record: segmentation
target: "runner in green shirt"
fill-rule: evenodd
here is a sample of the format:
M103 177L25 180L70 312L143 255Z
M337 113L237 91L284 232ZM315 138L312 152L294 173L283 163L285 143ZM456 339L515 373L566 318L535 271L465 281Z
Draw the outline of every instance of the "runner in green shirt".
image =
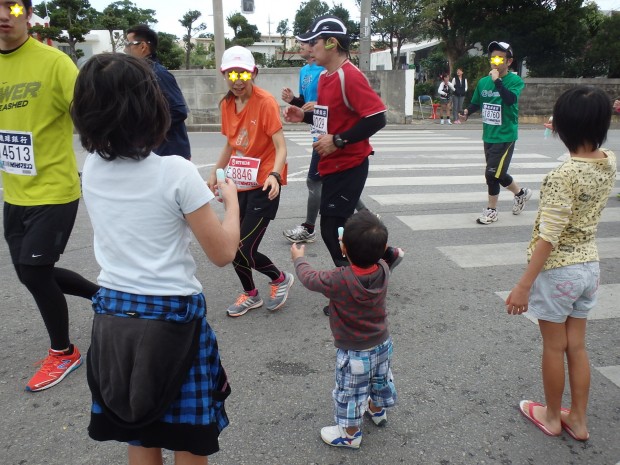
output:
M505 42L492 41L488 47L491 69L488 76L482 78L478 83L469 106L459 117L463 122L475 111L481 110L483 125L483 139L486 163L485 176L488 189L488 205L477 219L477 223L486 225L498 221L497 204L501 185L509 190L515 195L512 213L516 215L520 214L525 204L532 194L531 189L521 188L508 173L510 163L518 135L518 99L524 86L523 80L516 74L509 72L509 68L513 61L513 51L510 45Z

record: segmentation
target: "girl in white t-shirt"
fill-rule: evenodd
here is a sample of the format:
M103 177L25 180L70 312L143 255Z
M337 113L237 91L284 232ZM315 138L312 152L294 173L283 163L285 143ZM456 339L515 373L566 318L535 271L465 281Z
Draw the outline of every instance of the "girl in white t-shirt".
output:
M210 260L217 266L225 266L234 259L239 240L239 211L235 185L228 181L219 181L217 187L226 209L222 223L210 205L214 196L192 163L180 156L158 157L151 152L165 137L169 122L169 112L153 71L144 60L121 54L100 54L93 57L83 66L77 80L71 113L83 147L90 152L83 168L83 194L94 231L94 252L101 269L98 282L102 289L93 298L94 319L91 346L88 356L88 380L93 398L89 436L98 441L115 440L129 443L129 464L162 464L162 448L175 451L175 462L206 465L208 455L219 450L218 435L229 423L222 405L230 390L220 360L215 336L206 320L206 304L201 285L194 275L196 266L189 250L191 231Z

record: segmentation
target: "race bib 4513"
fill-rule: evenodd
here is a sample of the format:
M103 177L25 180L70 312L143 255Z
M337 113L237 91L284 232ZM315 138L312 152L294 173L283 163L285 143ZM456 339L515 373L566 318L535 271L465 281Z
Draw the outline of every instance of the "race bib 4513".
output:
M33 147L32 133L6 130L0 130L0 170L13 174L31 176L37 175Z

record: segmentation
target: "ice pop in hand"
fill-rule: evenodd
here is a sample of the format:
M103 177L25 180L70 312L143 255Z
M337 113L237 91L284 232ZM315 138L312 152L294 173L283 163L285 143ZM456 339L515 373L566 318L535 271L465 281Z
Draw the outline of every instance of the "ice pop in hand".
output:
M226 178L224 170L222 168L218 168L216 171L216 177L218 182L223 181L225 181L225 177ZM220 194L218 190L218 198L221 199L222 199L221 192Z
M338 238L341 240L343 236L344 228L342 227L338 227Z

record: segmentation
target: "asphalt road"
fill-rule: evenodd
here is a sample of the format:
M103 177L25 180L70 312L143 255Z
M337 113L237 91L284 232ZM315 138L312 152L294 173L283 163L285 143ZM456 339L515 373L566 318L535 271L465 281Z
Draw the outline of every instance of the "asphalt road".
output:
M321 442L319 429L333 423L331 394L335 354L327 319L321 311L326 299L295 284L284 309L271 315L264 307L236 319L226 317L225 310L242 289L231 266L220 269L209 263L197 246L193 246L208 304L208 320L215 330L233 391L226 405L231 422L220 438L221 451L210 458L211 465L404 464L615 464L620 462L620 385L597 368L620 366L620 312L617 306L620 260L617 253L618 221L602 222L598 236L611 244L612 254L601 260L602 283L615 297L608 317L589 322L588 347L593 368L589 412L591 440L580 444L564 434L558 438L546 437L518 413L520 399L544 400L540 371L541 340L537 326L526 318L506 316L499 293L509 291L524 268L525 250L511 245L528 242L532 224L515 223L508 202L500 203L500 222L490 226L471 227L485 203L484 185L479 125L445 127L427 124L409 127L414 131L386 131L377 147L363 200L380 216L390 230L390 243L405 248L407 257L392 275L388 301L391 331L395 347L393 370L400 403L388 413L388 426L379 429L366 420L363 427L363 441L360 451L332 449ZM0 364L0 465L105 465L126 463L126 446L116 443L98 443L87 438L90 400L84 368L80 368L57 387L35 394L22 391L34 369L33 364L45 355L49 343L37 308L13 271L5 241L0 242L0 342L5 357ZM305 171L309 160L305 132L287 133L290 181L283 191L278 217L271 225L260 248L281 268L291 271L290 246L280 232L304 221L306 200ZM523 128L517 147L513 175L527 180L549 169L540 163L554 163L564 150L558 140L544 139L542 129ZM92 230L83 204L72 237L60 264L95 281L99 270L92 252ZM220 134L192 133L193 160L206 177L224 142ZM70 297L71 337L85 354L89 344L92 314L87 301ZM312 263L321 269L333 266L321 240L305 248ZM607 146L620 153L620 130L612 130ZM484 265L488 250L506 257L500 265ZM267 278L261 275L255 277L260 290L267 293ZM449 182L456 176L479 176L478 180ZM473 249L473 258L464 266L458 259ZM525 181L521 184L538 190L539 182ZM431 225L416 229L423 216ZM614 195L607 207L620 207ZM462 213L472 218L460 227ZM534 198L525 209L536 210Z

